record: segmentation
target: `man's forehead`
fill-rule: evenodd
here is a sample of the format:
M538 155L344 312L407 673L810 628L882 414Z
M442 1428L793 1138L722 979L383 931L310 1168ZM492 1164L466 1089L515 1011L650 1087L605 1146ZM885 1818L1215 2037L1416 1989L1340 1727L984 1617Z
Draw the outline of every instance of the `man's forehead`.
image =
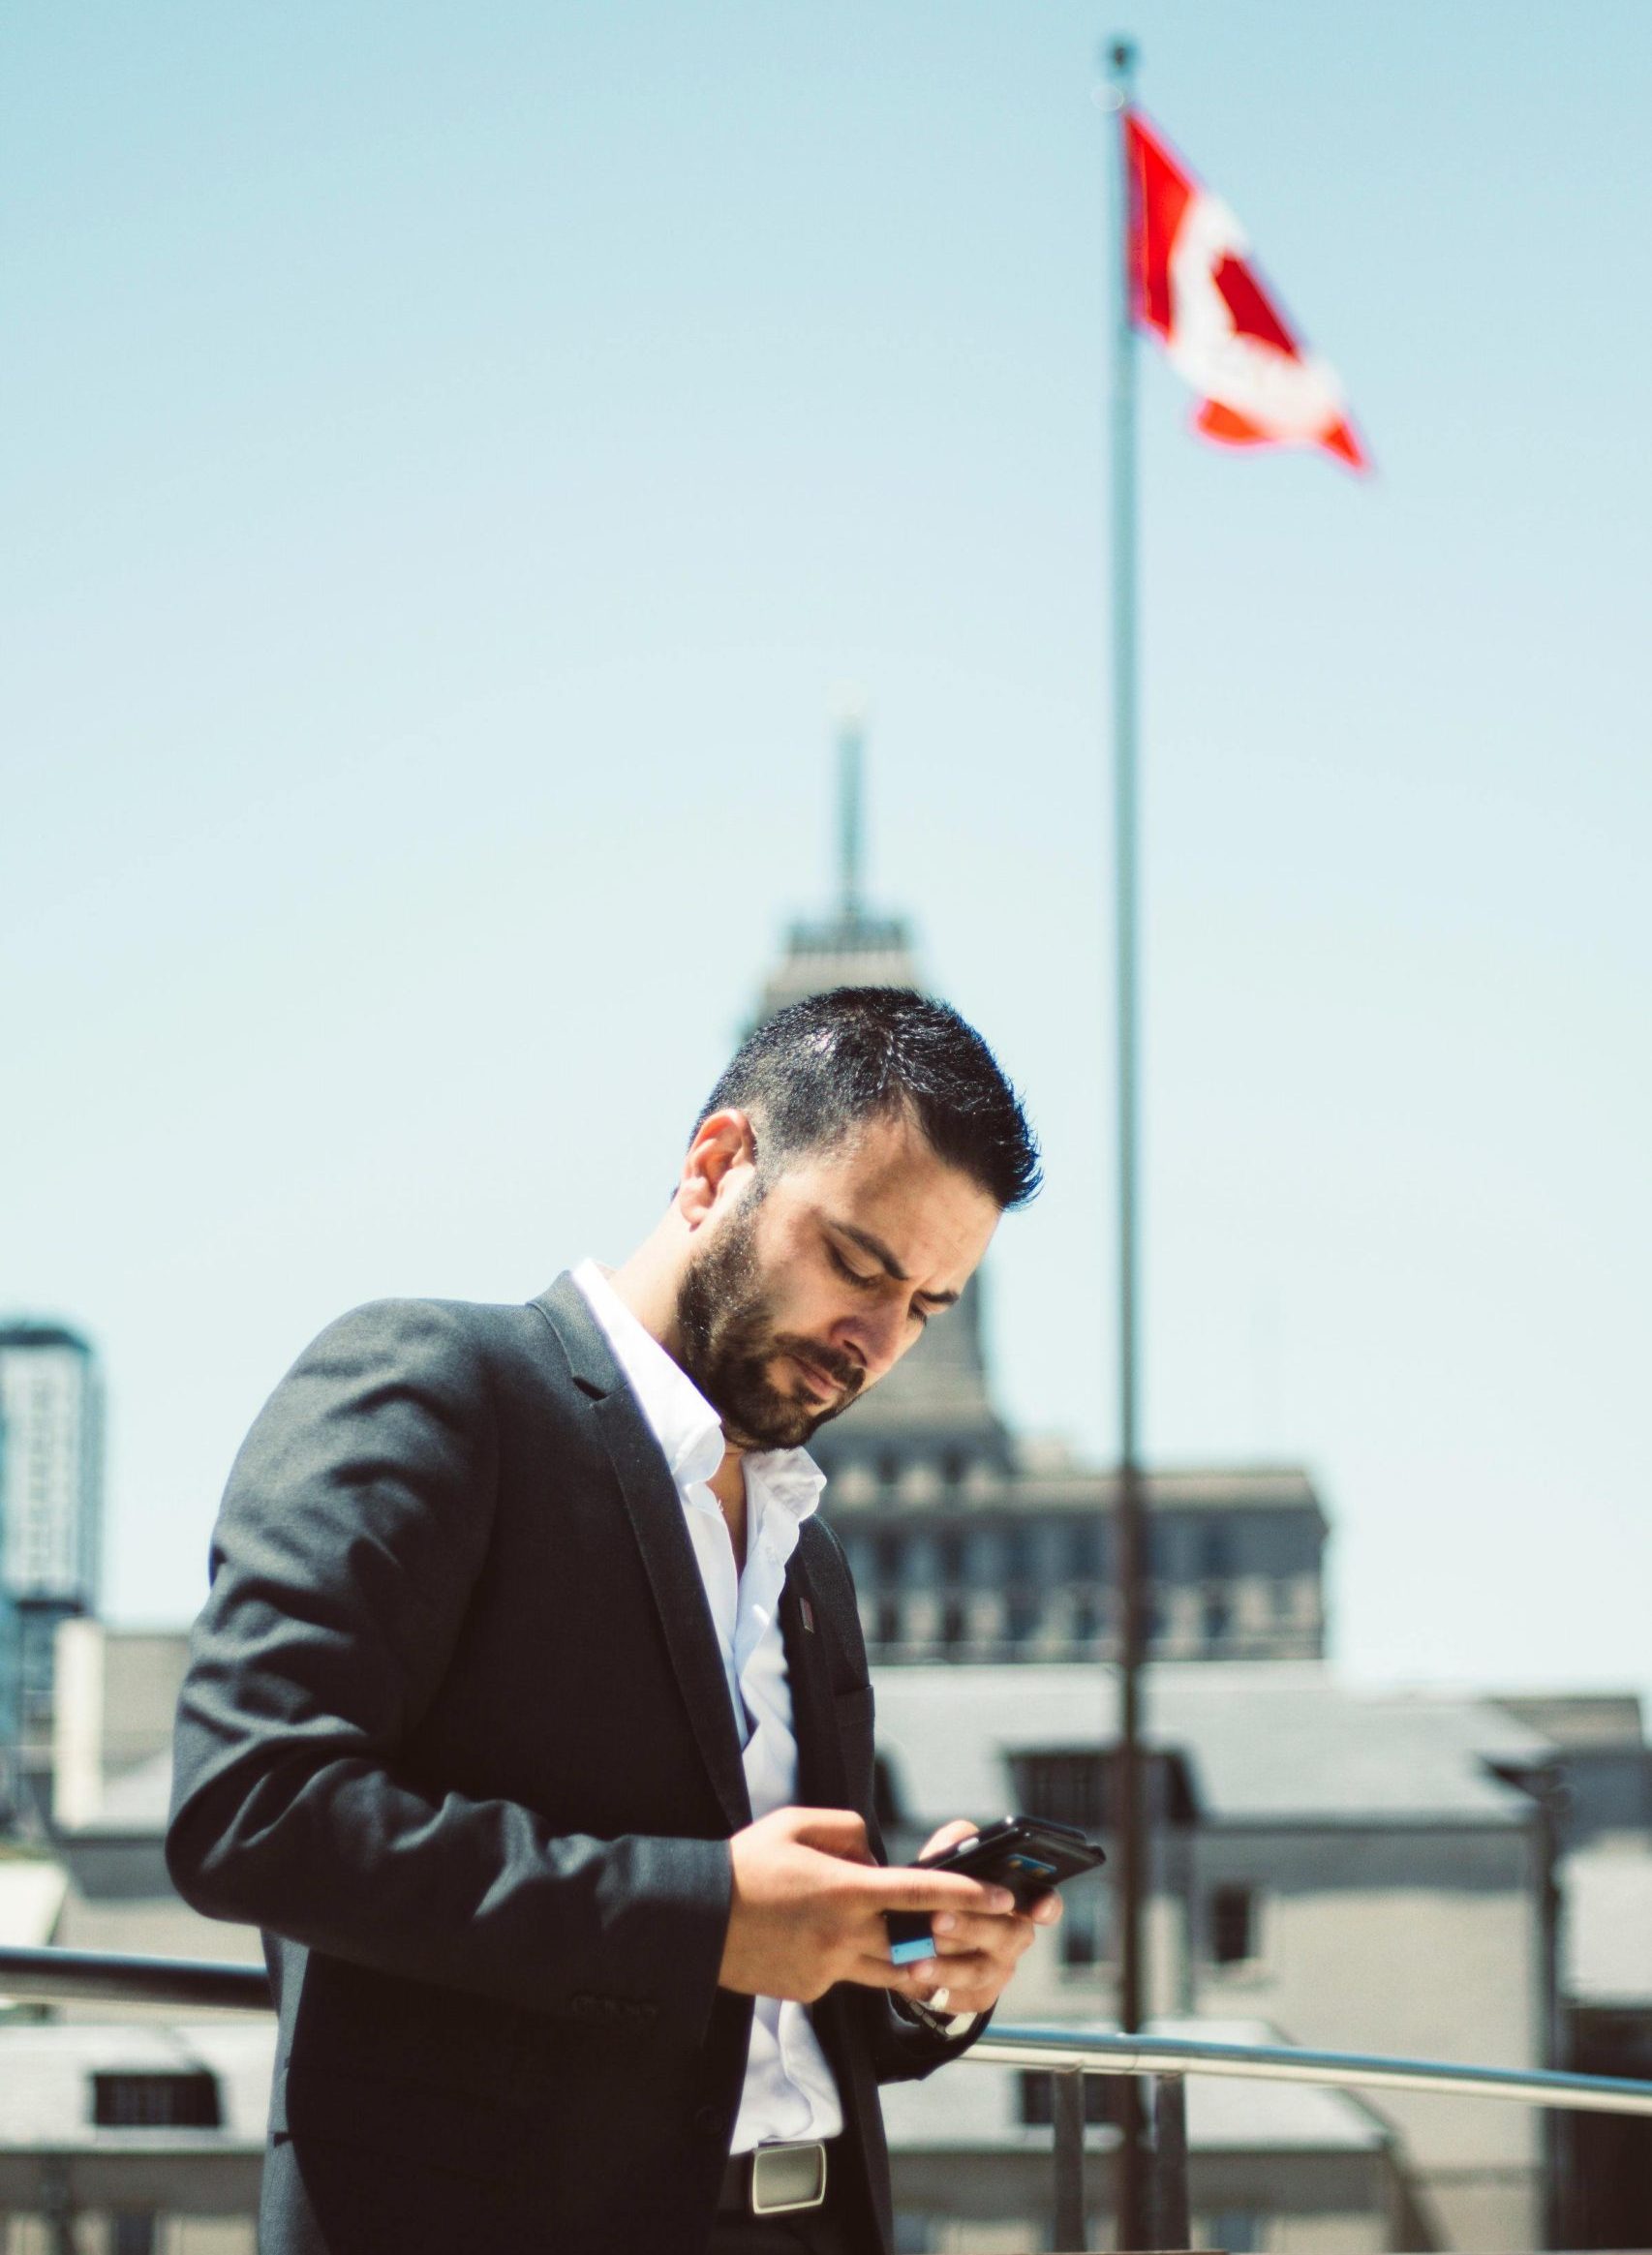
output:
M831 1142L798 1153L786 1171L831 1178L838 1184L873 1190L915 1188L945 1174L960 1173L939 1158L916 1122L904 1112L894 1112L856 1122Z
M974 1267L1000 1216L994 1201L971 1176L939 1156L912 1121L899 1116L873 1119L833 1144L801 1156L792 1174L794 1192L825 1219L874 1230L902 1265L915 1275L938 1264Z

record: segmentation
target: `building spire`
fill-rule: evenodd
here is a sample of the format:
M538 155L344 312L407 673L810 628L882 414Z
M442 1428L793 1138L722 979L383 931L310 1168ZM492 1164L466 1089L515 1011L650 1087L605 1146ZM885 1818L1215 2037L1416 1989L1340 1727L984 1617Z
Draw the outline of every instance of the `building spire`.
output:
M791 924L783 955L766 979L752 1023L758 1023L793 1001L841 986L881 986L925 990L908 926L899 915L870 913L866 895L864 792L866 717L863 701L851 695L837 703L835 724L837 762L837 890L823 918L800 920Z
M841 710L838 722L840 911L844 928L853 929L862 922L864 900L863 878L863 778L865 721L863 709L852 703Z

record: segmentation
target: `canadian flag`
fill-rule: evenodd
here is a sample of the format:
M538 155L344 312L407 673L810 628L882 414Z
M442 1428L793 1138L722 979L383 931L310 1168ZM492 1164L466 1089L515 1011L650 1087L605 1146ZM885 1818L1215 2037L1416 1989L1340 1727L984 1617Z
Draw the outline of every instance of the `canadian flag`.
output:
M1334 373L1323 359L1305 350L1250 260L1248 241L1231 209L1202 186L1133 108L1124 117L1130 196L1127 263L1133 319L1159 336L1171 364L1203 398L1194 424L1205 437L1231 445L1277 444L1321 447L1360 472L1369 465L1347 415Z

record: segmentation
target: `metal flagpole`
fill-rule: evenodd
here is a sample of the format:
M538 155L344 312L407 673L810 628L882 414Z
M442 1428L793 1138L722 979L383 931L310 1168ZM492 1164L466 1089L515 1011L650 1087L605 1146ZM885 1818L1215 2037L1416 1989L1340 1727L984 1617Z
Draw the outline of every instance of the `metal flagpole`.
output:
M1124 2032L1140 2030L1145 2013L1144 1904L1148 1874L1148 1826L1141 1739L1141 1680L1145 1644L1146 1531L1139 1447L1137 971L1137 713L1135 345L1129 266L1130 190L1126 127L1133 87L1135 49L1120 39L1107 52L1116 126L1113 141L1113 379L1111 430L1112 676L1114 710L1117 1130L1119 1461L1116 1517L1116 1574L1118 1593L1118 1719L1113 1817L1117 1854L1117 1890L1119 2024ZM1147 2245L1146 2145L1137 2078L1117 2079L1122 2117L1117 2171L1117 2242L1123 2249Z

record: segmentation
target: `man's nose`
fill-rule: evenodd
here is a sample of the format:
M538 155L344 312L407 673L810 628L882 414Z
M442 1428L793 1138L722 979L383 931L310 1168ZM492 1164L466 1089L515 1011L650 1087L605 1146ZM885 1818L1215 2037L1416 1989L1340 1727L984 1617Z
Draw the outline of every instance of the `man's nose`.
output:
M897 1359L903 1344L904 1310L899 1305L889 1302L874 1309L858 1309L838 1326L834 1339L864 1365L866 1383L877 1378Z

